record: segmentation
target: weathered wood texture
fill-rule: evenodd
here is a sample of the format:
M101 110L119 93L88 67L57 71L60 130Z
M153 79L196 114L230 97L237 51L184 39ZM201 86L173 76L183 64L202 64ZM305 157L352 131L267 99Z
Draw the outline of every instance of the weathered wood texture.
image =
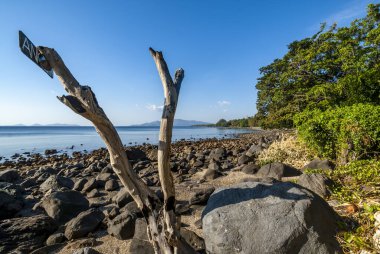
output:
M158 52L150 48L150 52L156 64L157 69L163 86L165 99L162 116L160 124L159 142L158 149L158 166L159 176L164 196L164 208L163 212L165 223L165 231L170 234L166 236L174 246L178 245L180 234L179 232L180 228L180 217L175 215L175 189L173 181L173 178L170 167L170 158L171 146L172 132L175 113L178 101L179 92L184 75L184 69L178 69L175 74L175 80L173 81L166 63L163 57L162 52Z
M156 253L196 253L179 234L179 220L175 215L175 195L174 186L169 164L171 139L174 115L178 99L179 90L184 74L183 69L177 70L174 81L171 79L168 68L161 52L157 52L151 49L150 50L155 61L164 87L165 101L165 105L160 130L160 139L158 156L159 160L159 175L164 195L164 206L159 199L137 175L133 171L119 136L113 125L99 105L94 94L89 86L81 86L68 69L59 55L54 49L45 47L38 47L38 50L44 55L68 94L57 98L63 103L70 108L76 113L89 120L93 123L98 133L105 143L110 155L110 161L114 170L143 213L149 226L149 234Z

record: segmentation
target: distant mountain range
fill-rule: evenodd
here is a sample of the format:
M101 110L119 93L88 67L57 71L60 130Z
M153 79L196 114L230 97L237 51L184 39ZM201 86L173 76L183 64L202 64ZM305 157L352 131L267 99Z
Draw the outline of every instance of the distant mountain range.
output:
M39 124L38 123L30 125L18 124L12 126L79 126L81 125L71 124L64 124L60 123L46 124Z
M191 126L198 125L206 125L211 123L209 123L200 121L192 120L175 119L174 122L174 126L181 127ZM153 127L160 126L160 121L152 121L154 122L150 122L137 125L132 125L134 126L138 126Z

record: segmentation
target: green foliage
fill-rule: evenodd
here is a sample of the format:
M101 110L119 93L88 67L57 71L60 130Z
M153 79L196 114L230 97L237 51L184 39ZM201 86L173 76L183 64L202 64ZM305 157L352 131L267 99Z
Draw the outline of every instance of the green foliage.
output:
M321 109L307 110L295 116L294 121L300 136L311 148L315 150L323 157L336 158L342 163L359 158L369 157L375 153L380 151L380 106L376 106L368 104L353 104L355 105L336 108L332 108L322 112Z
M311 37L289 43L288 51L281 59L277 59L267 66L260 68L261 75L256 86L258 93L257 108L258 112L254 118L261 127L272 128L293 127L293 116L305 110L311 110L318 109L323 111L331 107L342 106L347 106L359 103L365 103L380 104L380 14L379 10L380 4L369 4L366 17L353 21L349 27L343 27L339 28L335 25L329 28L322 24L320 31Z
M219 127L227 127L228 125L227 121L224 119L220 119L215 125Z
M352 214L342 214L344 220L340 227L344 230L339 233L338 237L345 252L350 253L358 253L362 248L371 251L375 251L372 242L372 237L375 231L374 222L374 214L380 210L380 204L375 202L378 198L380 194L379 184L380 180L380 161L376 160L361 160L354 161L346 165L337 167L336 169L331 171L323 170L307 170L303 173L320 173L325 175L335 182L330 199L337 200L341 203L351 202L349 203L359 204L359 212Z
M257 123L253 117L247 117L249 118L236 119L227 121L224 119L220 119L215 125L215 126L220 127L254 127L259 126L255 124Z

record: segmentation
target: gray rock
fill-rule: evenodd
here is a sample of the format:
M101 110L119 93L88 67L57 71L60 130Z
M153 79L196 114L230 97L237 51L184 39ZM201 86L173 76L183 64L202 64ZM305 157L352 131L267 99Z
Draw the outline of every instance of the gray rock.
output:
M66 226L65 233L66 238L70 240L75 239L86 236L88 233L92 232L97 228L104 218L104 213L96 209L89 209L89 210L82 212L76 217L69 221Z
M64 187L71 189L72 189L74 185L73 181L69 178L55 175L50 175L40 186L40 190L44 192L45 192L49 190L58 190Z
M209 169L209 168L207 169L203 172L202 179L207 180L211 180L215 179L221 175L221 173L217 170L213 169Z
M205 249L205 245L204 240L195 233L192 231L182 227L180 230L181 235L186 241L189 244L194 248L194 250L198 251L198 252Z
M7 182L0 182L0 191L3 191L9 194L15 198L21 198L22 194L26 192L25 191L23 187L17 184L15 184Z
M187 202L185 203L177 203L175 207L175 213L180 215L185 214L190 212L190 208L188 203Z
M29 178L27 179L22 182L21 182L20 186L24 188L29 188L37 185L37 183L35 179Z
M73 254L99 254L101 253L96 250L90 247L85 247L81 249L79 249L74 251Z
M244 154L238 158L238 165L241 165L246 164L252 161L253 161L253 157L250 157Z
M49 245L45 246L37 249L29 253L32 254L54 254L59 253L60 250L64 247L65 243L55 243L57 244Z
M303 170L308 169L317 169L332 170L336 167L335 166L331 161L327 160L323 160L316 158L302 168Z
M138 207L136 202L132 201L133 202L130 202L123 207L122 210L125 211L130 212L128 213L134 214L139 217L142 217L143 215L141 211Z
M243 167L241 171L247 174L253 174L257 173L258 169L259 171L259 166L255 164L250 164L243 166Z
M290 166L283 163L278 162L274 162L263 166L260 168L256 174L256 176L261 177L272 177L276 179L280 179L283 177L287 177L296 176L302 174L295 168Z
M5 170L1 170L0 173L0 182L7 182L12 183L18 180L19 178L19 174L17 170L15 169L7 169Z
M84 187L88 180L86 178L82 178L78 180L77 180L74 185L73 190L80 191L82 191L83 187Z
M153 248L150 242L138 239L132 239L126 250L126 253L131 254L153 254L155 253Z
M330 193L328 186L332 186L332 181L323 175L321 174L302 174L299 178L297 182L300 185L314 192L322 197L327 197Z
M137 218L135 222L135 226L133 238L142 240L149 241L149 239L147 231L147 227L148 227L145 219L143 218Z
M116 204L121 208L130 202L134 201L128 192L125 188L121 188L118 193L112 198L112 201Z
M106 212L106 216L111 220L116 217L116 216L120 214L120 211L118 207L113 207L113 208L109 210L105 210Z
M226 154L226 150L223 148L217 148L213 150L212 150L209 155L209 158L210 160L219 161L224 158Z
M105 190L107 191L111 191L115 190L119 188L119 185L117 181L113 179L109 180L105 183Z
M145 152L140 149L132 147L128 147L126 151L128 159L133 160L139 160L147 158Z
M46 154L44 155L52 155L57 153L57 150L55 149L46 149L44 153Z
M17 212L21 210L23 206L23 202L22 201L17 199L12 195L4 191L0 191L0 220L1 220L13 217ZM0 232L0 237L1 235L1 230Z
M246 155L250 157L253 156L257 156L261 153L263 149L261 145L259 145L253 144L246 153Z
M82 189L83 192L88 192L98 187L98 183L96 179L94 178L90 178L84 185Z
M87 210L89 207L89 201L79 192L70 190L68 191L62 191L56 192L44 198L42 202L42 206L45 210L48 215L55 220L60 223L64 223L70 220L76 216L81 212Z
M98 197L102 194L96 189L92 189L91 191L87 193L87 197L90 198Z
M208 166L208 169L219 171L221 168L220 163L216 161L212 160L212 162L211 160Z
M60 243L61 243L67 240L64 234L65 233L57 233L50 235L46 241L46 245L54 245Z
M55 231L57 227L53 219L45 215L37 215L35 216L16 218L5 220L0 221L0 253L29 253L43 246L45 242L49 235Z
M129 239L133 237L135 229L135 224L136 216L129 213L124 212L115 217L113 220L108 223L108 225L107 232L118 239L123 240Z
M197 167L198 168L203 166L204 164L202 160L197 159L197 161L196 159L192 166L195 167Z
M336 214L323 199L306 189L296 184L288 182L278 182L273 184L254 182L246 182L219 189L212 194L202 215L203 227L203 234L205 238L207 252L216 254L223 253L301 253L305 254L314 253L343 253L335 237L336 227Z
M215 188L213 187L209 187L207 188L199 189L194 192L190 197L189 205L205 205L207 202L212 193L214 192Z

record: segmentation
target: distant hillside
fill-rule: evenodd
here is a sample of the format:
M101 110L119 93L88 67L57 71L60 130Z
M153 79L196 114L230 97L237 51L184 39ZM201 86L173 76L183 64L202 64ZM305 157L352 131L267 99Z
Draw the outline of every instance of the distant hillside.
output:
M73 124L65 124L61 123L45 124L39 124L37 123L30 126L50 126L48 127L52 126L63 127L70 126L68 127L73 126L79 126L81 125Z
M178 126L176 127L183 126L181 127L187 126L202 125L206 125L210 123L200 121L192 120L175 119L174 122L174 126ZM152 122L145 123L138 125L133 125L136 126L140 126L153 127L160 126L160 121L154 121Z

